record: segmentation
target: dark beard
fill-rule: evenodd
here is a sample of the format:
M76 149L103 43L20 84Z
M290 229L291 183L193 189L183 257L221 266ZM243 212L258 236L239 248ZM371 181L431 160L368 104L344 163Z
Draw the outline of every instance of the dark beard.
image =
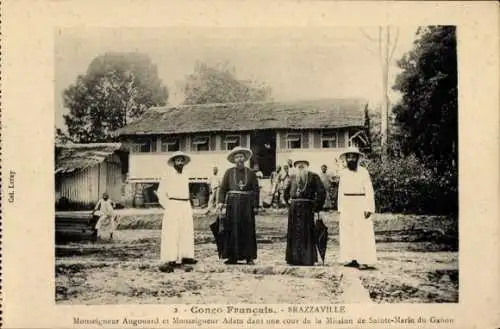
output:
M349 170L354 171L356 171L358 166L357 161L349 161L348 163L347 161L347 166Z
M174 167L178 173L182 173L183 167L182 165L178 166L180 165L174 165Z

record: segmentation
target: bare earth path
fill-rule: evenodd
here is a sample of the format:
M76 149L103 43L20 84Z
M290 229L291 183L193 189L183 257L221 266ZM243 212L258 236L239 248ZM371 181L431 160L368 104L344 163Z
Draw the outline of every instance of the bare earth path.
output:
M380 261L376 271L361 271L345 268L336 264L338 245L334 234L329 242L325 265L310 267L294 267L286 265L284 258L285 243L283 233L283 218L262 221L259 239L259 257L255 266L240 265L226 266L218 258L210 234L202 227L198 227L195 238L196 256L200 261L190 272L181 267L171 274L163 273L158 270L159 258L160 231L156 229L119 230L113 243L105 241L95 244L84 242L56 246L56 302L60 304L116 304L139 303L153 304L190 303L305 303L309 302L329 304L338 303L374 302L378 303L393 302L419 303L426 302L458 302L458 252L451 250L446 246L427 241L395 242L386 242L387 237L377 237L377 249Z

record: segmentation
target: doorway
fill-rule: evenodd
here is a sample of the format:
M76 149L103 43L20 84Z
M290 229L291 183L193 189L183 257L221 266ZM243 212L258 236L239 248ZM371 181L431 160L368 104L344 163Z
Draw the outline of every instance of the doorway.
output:
M253 157L251 159L250 164L252 168L257 164L259 165L259 168L265 178L269 178L271 174L276 168L276 132L271 130L257 130L252 132L251 131L250 146L253 153Z

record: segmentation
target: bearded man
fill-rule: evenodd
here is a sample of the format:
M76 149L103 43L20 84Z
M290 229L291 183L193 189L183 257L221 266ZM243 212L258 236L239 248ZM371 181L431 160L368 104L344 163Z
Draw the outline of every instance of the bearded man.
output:
M320 211L324 204L326 196L326 191L318 175L309 171L309 161L301 160L294 163L295 171L295 175L288 187L285 190L285 198L290 199L290 204L288 216L287 244L286 249L286 262L291 265L310 266L317 262L316 241L314 219L314 213Z
M253 265L254 261L257 257L257 248L255 222L255 213L254 211L257 207L257 196L259 192L259 187L258 180L254 171L244 165L252 157L252 150L241 147L236 147L229 154L227 158L229 162L234 163L235 167L229 168L224 175L219 190L219 201L218 209L221 213L225 201L226 209L223 224L225 233L222 249L222 258L227 259L225 264L237 264L238 261L245 260L249 265Z
M372 183L368 171L359 165L359 161L363 155L356 147L350 147L338 157L346 163L346 168L340 171L340 176L338 196L338 211L340 212L339 229L340 260L345 266L366 269L372 268L377 261L374 229L371 217L375 209L374 193Z
M161 244L161 253L160 258L163 263L159 268L164 272L172 272L177 264L196 264L197 262L194 258L194 235L193 214L189 196L189 180L188 176L185 172L184 168L190 161L190 157L186 154L182 152L175 152L168 160L169 169L160 182L157 193L160 205L165 209L162 223Z

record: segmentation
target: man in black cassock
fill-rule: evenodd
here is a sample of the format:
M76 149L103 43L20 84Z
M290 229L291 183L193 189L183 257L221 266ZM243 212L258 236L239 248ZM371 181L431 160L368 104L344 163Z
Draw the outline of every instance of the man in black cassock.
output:
M287 243L286 250L286 261L288 265L310 266L314 265L317 261L316 241L314 219L314 213L320 211L324 204L326 196L326 192L320 177L316 174L308 170L309 162L304 160L294 162L295 172L295 177L291 179L291 184L284 190L285 196L290 198L290 204L288 218Z
M259 191L258 181L255 172L244 165L251 158L252 154L251 150L240 147L236 147L228 154L228 161L234 163L235 167L228 169L224 175L219 190L219 200L218 210L221 212L225 202L226 209L223 226L225 232L222 247L222 258L227 260L224 264L235 264L241 260L245 260L249 265L253 265L254 261L257 257L257 249L254 208L257 208L257 195Z

